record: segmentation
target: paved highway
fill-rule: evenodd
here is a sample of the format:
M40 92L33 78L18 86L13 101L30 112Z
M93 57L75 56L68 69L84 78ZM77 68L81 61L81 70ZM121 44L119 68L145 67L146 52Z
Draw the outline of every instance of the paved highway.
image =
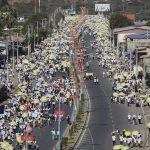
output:
M129 111L132 115L134 113L132 112L141 113L141 109L139 108L135 108L134 106L130 106L129 109L125 104L121 104L115 105L117 104L111 104L110 99L112 95L112 90L111 81L108 79L102 77L102 73L103 69L98 66L98 61L95 59L91 59L90 66L90 71L88 72L93 72L95 76L99 78L100 85L95 85L93 84L93 80L87 81L86 80L86 84L89 94L91 103L90 114L89 122L86 128L85 128L84 132L76 146L75 150L111 150L112 148L111 133L114 129L118 129L117 128L121 130L125 129L132 130L136 130L141 129L142 125L136 125L138 126L130 125L128 124L127 117ZM84 38L85 44L88 53L94 53L94 50L91 49L90 44L90 40L93 40L93 37L87 34Z

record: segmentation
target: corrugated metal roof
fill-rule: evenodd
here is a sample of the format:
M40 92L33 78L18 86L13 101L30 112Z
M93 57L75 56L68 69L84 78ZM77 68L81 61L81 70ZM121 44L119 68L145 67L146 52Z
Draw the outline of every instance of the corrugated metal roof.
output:
M121 28L115 28L113 31L113 33L123 32L124 31L137 29L150 30L150 27L148 26L143 26L137 25L139 26L136 25L132 25L134 26L130 26Z
M148 39L146 38L150 39L150 29L149 31L135 34L127 35L127 38L132 39Z

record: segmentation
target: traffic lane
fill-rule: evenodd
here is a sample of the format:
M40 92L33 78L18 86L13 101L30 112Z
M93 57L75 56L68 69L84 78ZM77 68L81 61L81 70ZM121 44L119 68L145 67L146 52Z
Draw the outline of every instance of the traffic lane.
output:
M115 129L117 128L121 130L125 129L130 130L141 130L141 128L144 128L144 125L139 125L135 126L131 124L128 123L127 116L129 112L132 116L134 113L138 115L138 114L142 114L142 112L140 108L137 108L133 105L132 105L129 107L128 108L126 104L112 104L111 107L112 118L113 120ZM102 69L104 68L98 66L98 62L97 59L93 60L92 60L90 65L91 69L99 79L100 83L100 87L101 86L103 90L106 94L108 98L108 103L110 103L110 98L112 95L112 80L111 80L107 78L103 78L102 72L107 70ZM88 52L91 53L95 53L92 49L88 49Z
M110 134L112 130L112 124L110 116L109 109L106 96L101 89L100 85L94 85L93 81L89 81L87 82L86 83L87 87L90 97L91 102L90 117L89 125L88 126L91 132L92 138L93 136L93 141L94 147L96 150L99 149L111 149L112 145L111 144L111 138Z
M57 139L56 141L52 141L52 135L51 131L54 127L55 130L58 130L58 122L56 122L52 125L43 127L44 128L34 128L33 130L33 134L36 136L37 142L38 145L40 150L50 150L54 147L57 142ZM68 114L71 115L72 113L73 108L70 108L68 104L67 106L63 104L62 106L61 104L61 110L65 110L65 116L63 120L62 122L61 120L61 138L67 126L67 123L66 118ZM57 107L59 106L57 105L56 104L56 109L58 109Z
M94 144L94 148L95 150L102 149L111 149L112 147L110 134L112 130L112 122L110 116L110 110L108 103L107 96L104 92L101 87L101 83L100 85L94 85L93 80L91 81L86 81L87 88L90 96L91 103L91 107L89 124L88 126L91 132L91 135L93 139L93 143L90 144ZM85 41L85 47L87 47L87 54L93 53L95 54L94 50L91 48L90 43L91 39L93 41L94 38L86 34L84 39ZM97 63L96 60L91 59L90 67L89 72L93 72L94 74L99 73L99 68L96 63Z
M111 108L113 117L113 121L114 121L115 128L117 128L121 130L125 129L130 130L141 130L141 128L145 126L141 125L136 125L136 126L132 124L129 124L127 119L127 115L130 113L132 116L135 112L136 115L141 114L142 114L141 108L140 107L138 108L131 104L129 108L127 105L128 104L111 104ZM101 86L104 90L108 96L108 101L111 103L110 97L112 96L112 80L111 80L108 78L103 78L102 71L103 73L103 70L101 66L99 69L99 74L96 75L99 75L100 84Z

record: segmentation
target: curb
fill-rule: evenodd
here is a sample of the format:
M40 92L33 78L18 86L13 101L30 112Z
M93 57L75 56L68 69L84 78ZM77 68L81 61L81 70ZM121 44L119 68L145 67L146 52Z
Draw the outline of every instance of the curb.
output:
M76 147L80 144L80 140L82 136L83 135L84 135L85 128L89 121L89 117L90 117L89 113L90 105L91 105L90 98L88 93L87 88L85 88L86 90L85 94L86 92L87 101L88 99L87 108L86 115L84 123L80 133L75 143L74 142L74 146L70 149L72 150L76 149Z

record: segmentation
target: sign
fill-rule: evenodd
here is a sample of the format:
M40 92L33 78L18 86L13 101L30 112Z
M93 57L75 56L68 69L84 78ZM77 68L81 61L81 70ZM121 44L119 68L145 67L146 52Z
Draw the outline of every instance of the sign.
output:
M110 4L95 4L95 11L98 12L105 12L110 11Z

